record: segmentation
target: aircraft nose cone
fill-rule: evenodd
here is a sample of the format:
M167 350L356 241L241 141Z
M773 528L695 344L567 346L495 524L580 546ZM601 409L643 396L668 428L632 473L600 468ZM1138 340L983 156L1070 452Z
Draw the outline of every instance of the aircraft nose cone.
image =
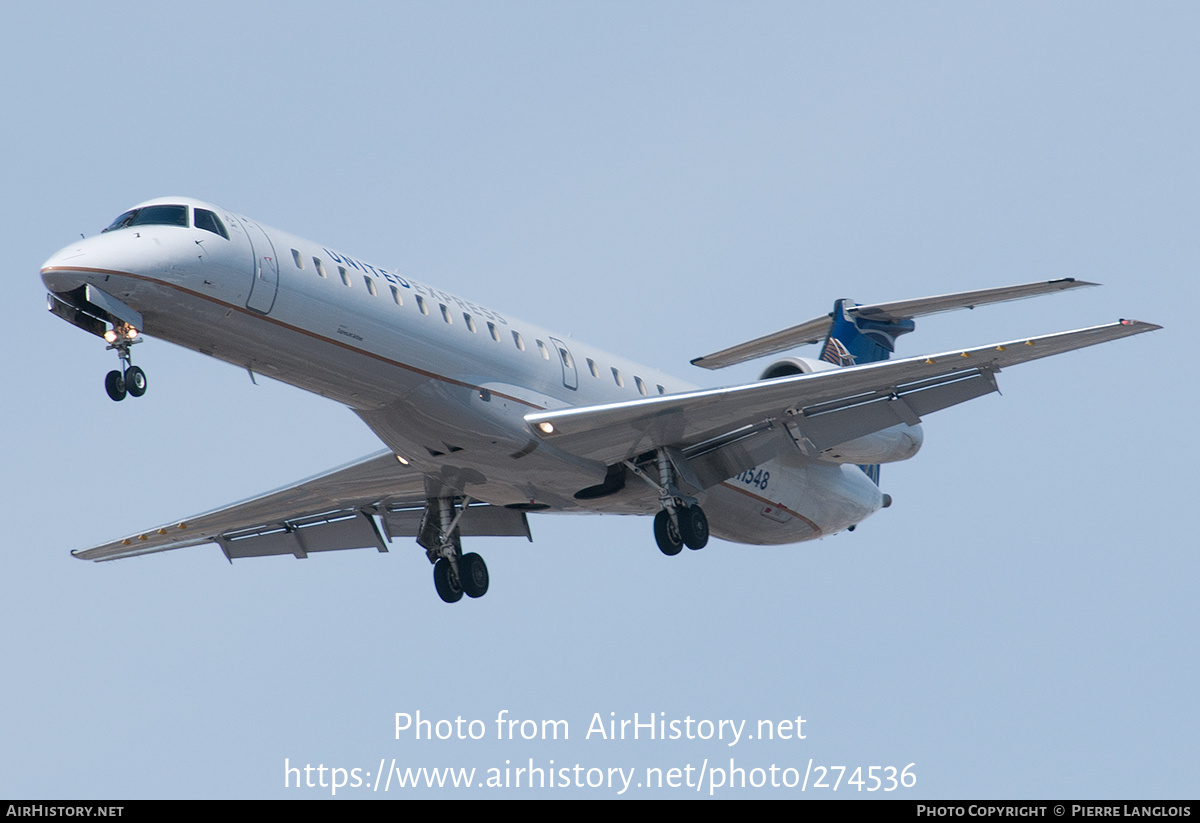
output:
M55 253L43 263L40 270L43 282L50 291L55 292L69 291L79 284L79 270L86 265L87 253L81 242L69 245Z
M67 246L59 250L46 260L42 265L42 270L61 267L68 265L73 261L76 261L86 254L81 241Z

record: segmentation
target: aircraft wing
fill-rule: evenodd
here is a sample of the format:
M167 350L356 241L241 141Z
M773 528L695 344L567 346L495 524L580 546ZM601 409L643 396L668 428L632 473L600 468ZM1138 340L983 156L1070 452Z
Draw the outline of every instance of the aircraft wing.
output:
M400 536L416 536L420 530L427 497L424 474L399 462L391 451L383 451L267 494L71 554L83 560L107 561L217 542L228 559L287 554L301 559L315 552L363 548L387 551L385 542ZM524 512L472 502L462 514L457 529L464 536L531 536Z
M818 450L902 423L916 424L923 415L997 390L994 376L1001 368L1160 328L1150 323L1122 320L1117 323L931 355L866 364L724 388L697 391L620 403L532 413L525 417L533 432L546 442L571 453L612 464L660 447L688 449L749 438L784 425L793 426Z
M424 476L410 467L399 464L392 452L382 452L268 494L74 553L75 558L98 561L111 560L215 542L221 546L228 558L282 554L304 557L310 552L355 548L386 549L373 515L382 514L386 530L389 517L425 503ZM398 532L389 529L389 537Z

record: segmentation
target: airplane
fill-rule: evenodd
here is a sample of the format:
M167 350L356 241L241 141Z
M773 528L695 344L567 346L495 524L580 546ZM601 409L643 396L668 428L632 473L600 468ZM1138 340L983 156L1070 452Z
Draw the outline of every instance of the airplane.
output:
M446 603L485 595L491 578L480 555L461 551L463 536L531 536L529 512L652 515L655 541L665 555L704 548L711 534L734 544L793 544L849 530L893 500L880 489L880 464L913 458L923 443L922 418L935 411L997 391L996 373L1009 366L1161 328L1134 320L894 360L895 339L914 330L916 317L1097 285L1069 278L869 305L839 298L827 315L692 360L693 365L713 370L817 343L820 357L785 356L769 364L756 382L719 388L701 388L344 253L299 238L195 198L169 197L146 201L123 213L98 235L71 242L40 268L51 313L105 340L120 362L104 379L111 400L141 397L149 387L145 371L132 363L132 348L146 336L162 339L348 405L379 438L386 449L277 491L79 551L81 560L108 561L215 542L228 559L372 548L384 553L395 537L415 538L432 565L436 592Z

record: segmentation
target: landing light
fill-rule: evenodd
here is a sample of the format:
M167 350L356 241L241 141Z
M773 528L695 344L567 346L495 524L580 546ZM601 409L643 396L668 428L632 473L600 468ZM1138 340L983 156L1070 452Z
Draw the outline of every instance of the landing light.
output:
M114 343L117 338L117 334L115 330L109 328L104 334L104 339L110 343Z
M130 327L126 332L126 337L131 340L136 338L139 333L136 328Z
M538 428L545 434L551 434L554 432L554 428L552 424L548 422L542 422L538 424Z
M399 455L395 455L398 461L401 465L408 466L410 462L403 457Z

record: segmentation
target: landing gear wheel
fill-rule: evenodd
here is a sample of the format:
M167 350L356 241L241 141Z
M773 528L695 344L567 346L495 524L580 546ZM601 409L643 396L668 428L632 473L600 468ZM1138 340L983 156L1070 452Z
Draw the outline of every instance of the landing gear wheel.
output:
M113 401L120 401L125 399L127 392L125 380L124 376L121 371L113 370L106 375L105 382L106 392Z
M478 553L468 553L459 560L459 568L462 587L463 592L472 598L477 598L482 596L487 592L489 584L489 572L483 559Z
M129 395L136 397L140 397L146 392L147 386L147 381L145 373L140 367L135 366L131 366L124 371L124 383Z
M655 516L654 523L654 532L656 541L663 554L670 556L679 555L683 545L683 540L678 527L668 511L664 509Z
M679 531L683 542L689 549L696 550L704 548L708 541L709 535L709 530L706 516L698 505L693 504L687 508L678 510L679 522Z
M434 580L436 591L444 602L453 603L461 599L463 595L461 584L454 580L450 563L446 558L439 558L434 566Z

